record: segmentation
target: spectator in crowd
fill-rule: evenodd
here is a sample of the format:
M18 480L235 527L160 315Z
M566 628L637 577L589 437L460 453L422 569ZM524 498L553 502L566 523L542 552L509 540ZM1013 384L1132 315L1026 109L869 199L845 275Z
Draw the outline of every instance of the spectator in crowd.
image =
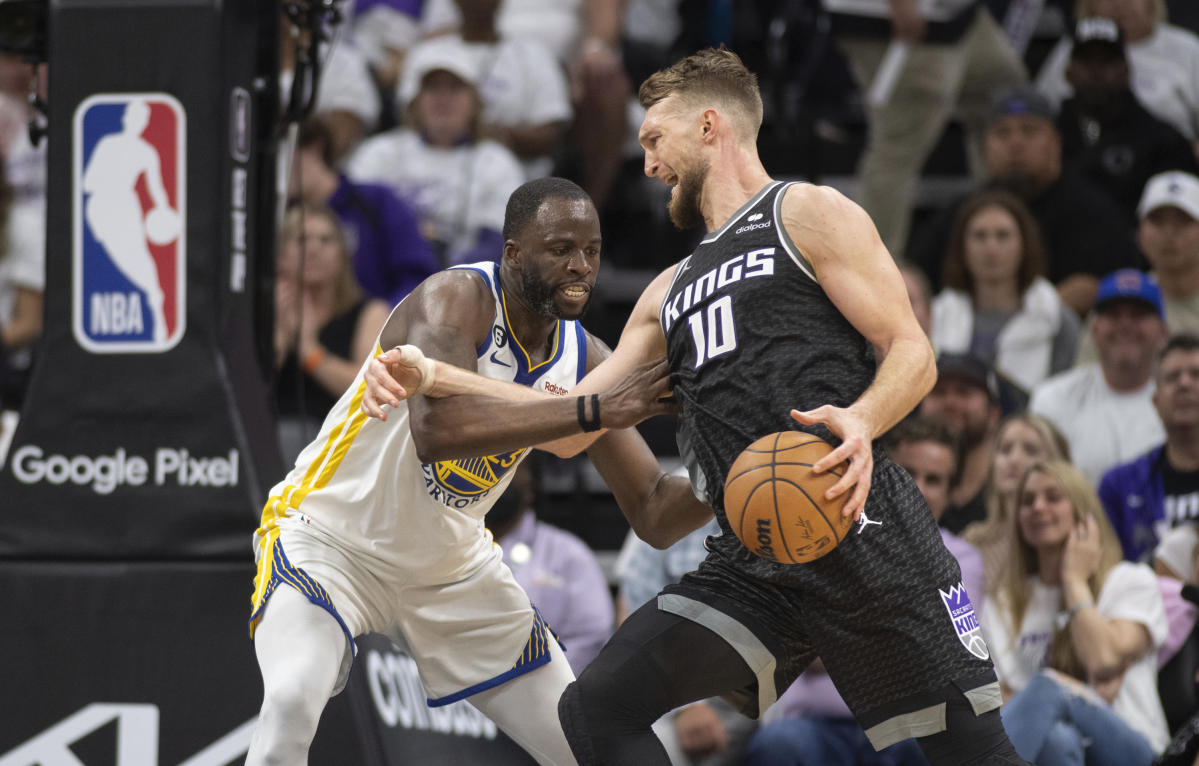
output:
M1168 743L1169 735L1158 697L1156 651L1166 637L1167 621L1155 575L1148 566L1122 561L1119 543L1088 480L1069 463L1053 461L1034 465L1026 473L1019 492L1020 503L1010 526L1015 556L1001 587L981 615L983 627L1006 700L1003 710L1004 725L1019 755L1042 766L1084 763L1100 766L1147 766Z
M1004 419L996 430L990 453L984 492L986 519L965 529L962 536L979 550L983 560L985 593L991 594L1000 582L1008 564L1012 559L1010 527L1018 502L1017 492L1024 473L1033 464L1051 460L1070 461L1069 445L1058 429L1046 418L1024 412L1010 415Z
M1137 239L1161 291L1167 327L1171 333L1199 332L1199 178L1183 171L1170 171L1153 176L1147 184L1138 206L1139 221ZM1075 364L1082 364L1097 361L1097 352L1089 334L1083 334Z
M380 92L392 92L399 81L408 51L421 35L424 0L353 0L353 13L349 21L350 36L370 67L370 76Z
M568 75L575 118L570 130L570 146L580 162L580 181L602 213L623 160L623 149L628 133L628 107L632 89L622 65L620 42L626 3L608 0L503 0L495 22L501 39L537 41L548 48ZM460 28L462 18L453 0L429 0L425 8L423 25L437 31Z
M375 131L380 124L382 103L366 61L349 36L340 35L317 52L320 57L312 115L326 125L330 136L330 156L335 167L367 135ZM298 57L308 55L304 35L289 35L290 24L284 24L281 38L279 83L282 102L286 107L291 101Z
M1047 252L1047 278L1054 284L1064 302L1082 316L1090 309L1100 277L1120 268L1140 265L1140 256L1117 205L1074 174L1063 172L1061 137L1055 125L1056 111L1043 97L1026 87L997 92L993 103L990 120L984 135L984 153L989 178L988 187L999 187L1015 193L1027 204L1039 226ZM942 286L941 267L956 211L965 199L965 194L940 213L915 237L911 257L929 276L935 288Z
M338 217L342 230L351 246L351 263L358 285L366 295L394 305L404 298L414 287L439 268L431 247L420 233L418 216L415 210L388 186L354 182L336 170L332 161L332 137L324 123L310 118L300 127L296 166L291 177L292 196L310 206L330 208Z
M39 206L18 206L13 204L13 188L3 179L4 159L0 154L0 410L20 411L31 370L33 349L42 332L43 298L45 279L45 221Z
M1199 178L1189 173L1174 171L1159 174L1151 178L1146 185L1138 207L1139 216L1138 242L1150 265L1162 292L1166 321L1171 332L1199 332Z
M927 762L914 740L905 740L876 753L833 685L818 659L788 689L768 712L762 725L749 741L744 762L748 766L857 766L864 763L873 766L915 766ZM925 417L916 417L900 422L887 436L887 449L891 459L911 474L935 518L939 520L948 507L950 487L956 470L957 442L943 421ZM964 588L980 603L983 591L983 563L978 550L943 527L940 531L942 539L960 564Z
M1079 333L1079 318L1064 304L1051 284L1044 277L1044 250L1036 222L1020 198L1001 190L990 190L971 196L959 207L942 271L945 288L933 301L933 343L940 352L967 353L986 361L1026 391L1052 374L1068 369L1074 360Z
M35 67L16 55L0 52L0 159L4 164L2 178L7 181L12 190L11 204L15 209L31 208L44 218L47 168L47 142L43 140L35 146L31 140L28 124L35 115L29 99L31 87L36 87L38 96L45 100L47 93L47 68L45 64Z
M1140 560L1156 547L1170 528L1199 523L1199 335L1184 334L1171 337L1158 356L1152 402L1165 432L1165 441L1134 460L1116 466L1104 474L1099 486L1099 495L1127 559Z
M1167 638L1158 651L1158 689L1169 732L1178 732L1194 714L1199 713L1199 631L1195 630L1199 614L1199 592L1197 576L1199 531L1194 524L1167 531L1155 554L1154 565L1169 625ZM1186 765L1191 765L1199 751L1198 747ZM1163 558L1171 558L1170 565L1164 565Z
M1157 173L1173 169L1196 170L1196 161L1190 143L1170 125L1156 118L1139 103L1131 90L1128 64L1119 30L1113 21L1100 17L1081 19L1077 24L1066 74L1075 94L1063 102L1058 122L1062 137L1063 164L1112 198L1124 212L1130 224L1135 221L1136 206L1148 179Z
M1023 82L1026 78L1024 66L981 0L954 0L931 10L913 0L822 0L831 17L833 33L862 92L866 93L879 76L890 51L904 49L889 97L869 104L869 138L858 168L862 180L861 203L873 219L886 246L895 257L902 257L907 238L916 185L922 166L954 114L962 116L969 138L967 150L972 173L981 180L983 173L980 146L990 93L997 87Z
M1167 23L1164 0L1078 0L1077 18L1100 16L1114 20L1120 28L1126 43L1132 89L1140 103L1159 119L1168 123L1192 143L1199 138L1199 39L1193 32ZM1070 61L1071 39L1065 38L1054 48L1039 71L1036 85L1054 103L1061 103L1073 92L1065 74Z
M455 51L473 58L473 65L479 73L479 90L483 104L480 134L505 145L521 160L527 179L548 176L553 168L553 155L572 115L566 78L553 56L540 42L531 39L500 37L496 27L496 17L500 4L499 0L454 0L462 19L460 30L418 44L418 48L451 44ZM416 88L409 75L405 78L401 94L414 92Z
M933 389L920 404L919 414L942 421L947 426L957 442L956 480L950 491L948 506L939 521L941 526L959 535L969 524L983 520L986 516L983 495L988 463L988 447L996 426L1002 415L998 379L991 367L980 359L964 354L942 353L937 362L938 379Z
M335 214L330 209L299 205L288 209L281 234L275 291L275 357L278 374L275 389L280 425L280 439L285 458L294 459L337 399L353 381L364 359L370 354L391 307L380 299L361 299L351 266L346 244Z
M1138 456L1163 440L1165 434L1152 402L1155 357L1167 340L1160 289L1146 274L1132 269L1118 271L1104 278L1099 288L1090 332L1098 350L1099 363L1080 366L1050 378L1034 388L1029 405L1030 411L1047 417L1068 439L1074 463L1095 486L1109 468Z
M682 707L664 716L653 727L671 759L673 766L733 766L741 763L744 745L757 726L756 722L743 715L724 699L713 698ZM618 622L657 595L667 585L675 583L685 574L694 570L707 555L705 539L723 534L719 525L714 518L666 549L656 549L630 532L626 538L616 565L618 583L617 606Z
M535 513L536 488L538 483L537 456L533 455L520 464L509 486L488 512L484 520L502 549L505 563L565 647L567 659L576 675L592 660L613 631L613 603L604 574L593 551L577 536L541 521Z
M479 74L472 57L458 45L432 46L413 51L406 64L405 80L414 89L404 94L409 119L407 126L366 139L348 162L346 174L356 181L381 183L390 187L415 207L421 218L422 233L432 244L442 266L499 259L503 246L502 227L506 199L523 181L524 173L515 156L505 146L479 137L480 98L477 89Z

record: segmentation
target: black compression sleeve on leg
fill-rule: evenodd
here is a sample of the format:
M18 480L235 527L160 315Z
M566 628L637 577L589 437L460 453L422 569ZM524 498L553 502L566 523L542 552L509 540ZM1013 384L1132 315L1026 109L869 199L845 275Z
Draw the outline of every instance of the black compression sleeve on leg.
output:
M670 758L650 728L659 717L681 705L743 688L754 682L753 674L737 652L721 636L692 621L657 609L653 600L629 617L575 682L568 686L559 703L559 717L575 757L581 766L615 765L668 766Z
M946 703L946 730L917 740L931 766L1031 766L1018 755L1004 731L999 710L992 710L976 716L968 700L960 694L954 694Z

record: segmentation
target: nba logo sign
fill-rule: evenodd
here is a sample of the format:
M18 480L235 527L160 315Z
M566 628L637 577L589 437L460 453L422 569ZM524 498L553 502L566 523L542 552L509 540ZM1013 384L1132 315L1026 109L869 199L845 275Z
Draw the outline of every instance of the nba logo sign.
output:
M97 94L84 100L75 111L73 130L73 332L81 346L95 353L154 353L171 349L185 331L186 210L185 195L185 112L176 98L164 93Z

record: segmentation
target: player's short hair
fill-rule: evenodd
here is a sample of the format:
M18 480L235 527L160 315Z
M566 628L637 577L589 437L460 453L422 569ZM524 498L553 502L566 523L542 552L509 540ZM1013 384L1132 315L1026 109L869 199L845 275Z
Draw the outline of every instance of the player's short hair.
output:
M505 240L514 239L534 218L544 202L550 199L560 199L569 201L582 200L592 203L590 196L580 186L569 180L558 177L546 177L532 180L519 187L510 195L506 207L502 235Z
M652 75L643 82L637 95L642 108L647 109L673 95L689 105L707 107L715 103L727 109L742 138L754 139L762 123L763 107L756 75L747 69L739 57L722 46L699 51Z

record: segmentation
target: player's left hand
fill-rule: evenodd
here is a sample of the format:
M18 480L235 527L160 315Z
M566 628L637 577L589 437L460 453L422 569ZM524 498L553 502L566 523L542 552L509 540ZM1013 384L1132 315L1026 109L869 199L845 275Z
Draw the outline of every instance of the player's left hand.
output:
M865 422L855 413L848 409L827 405L805 412L792 409L789 415L803 425L823 424L842 440L842 444L812 466L813 473L822 473L844 461L848 461L848 470L825 494L826 500L831 500L853 489L843 508L843 514L859 520L871 486L873 463L871 431Z
M679 745L690 759L696 759L724 751L728 745L728 735L725 727L713 708L705 702L698 702L684 708L676 713L673 721Z

